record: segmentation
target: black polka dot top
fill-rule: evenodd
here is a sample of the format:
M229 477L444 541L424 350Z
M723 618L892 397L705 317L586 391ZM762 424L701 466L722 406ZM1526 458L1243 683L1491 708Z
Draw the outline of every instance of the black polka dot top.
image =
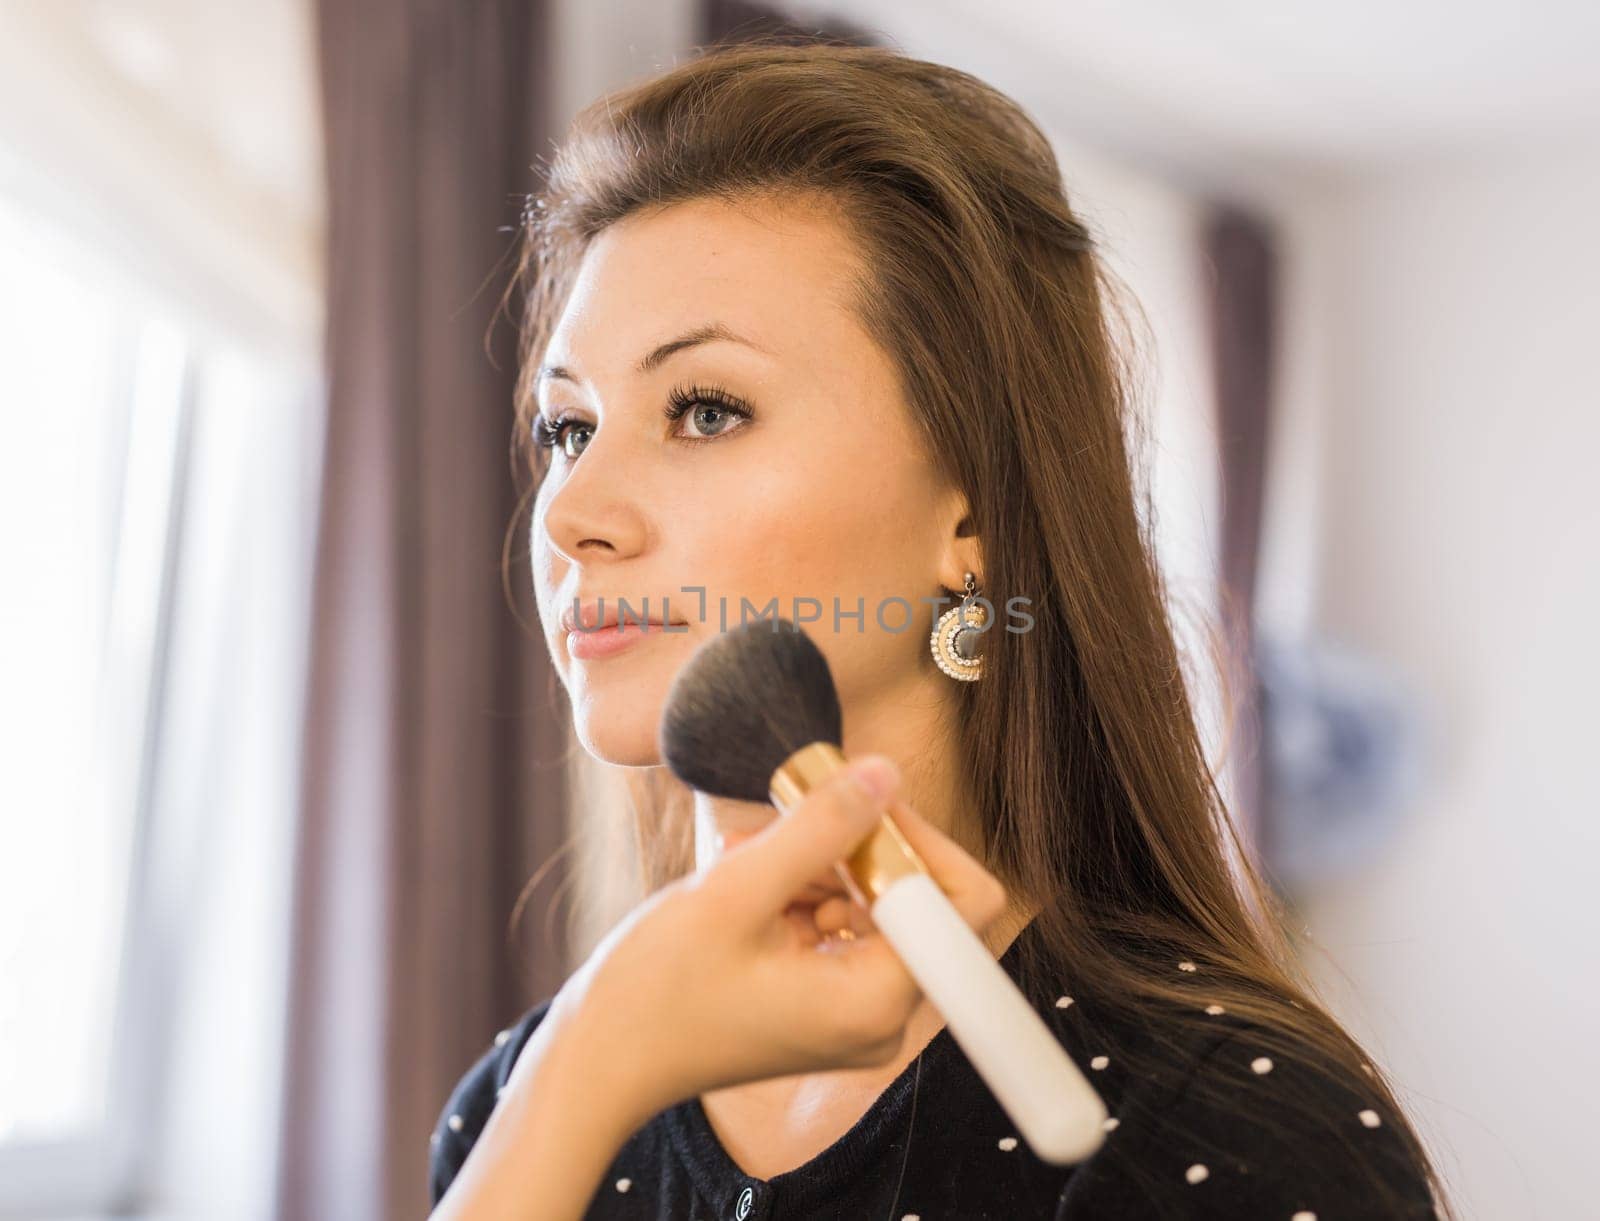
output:
M585 1217L675 1221L1139 1221L1160 1218L1242 1221L1372 1221L1436 1216L1426 1179L1376 1099L1364 1096L1360 1083L1338 1084L1281 1054L1267 1055L1252 1039L1253 1026L1206 998L1203 967L1191 961L1173 962L1193 982L1197 1009L1215 1021L1161 1053L1141 1029L1108 1019L1082 981L1021 982L1019 951L1030 924L1000 958L1107 1104L1106 1139L1098 1151L1077 1166L1055 1167L1035 1157L949 1033L942 1028L845 1134L805 1164L765 1180L745 1173L721 1145L697 1097L661 1111L630 1137L606 1170ZM525 1042L549 1008L546 999L501 1033L455 1086L430 1139L429 1191L436 1205L471 1151ZM1373 1183L1374 1178L1396 1194L1398 1206Z

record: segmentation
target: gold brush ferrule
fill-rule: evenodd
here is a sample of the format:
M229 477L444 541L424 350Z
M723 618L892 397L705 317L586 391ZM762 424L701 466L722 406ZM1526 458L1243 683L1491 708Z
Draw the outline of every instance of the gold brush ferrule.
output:
M880 819L878 828L863 840L847 858L835 866L855 900L867 909L897 879L915 872L930 872L892 818L886 812ZM826 741L817 741L797 750L775 770L769 786L769 793L774 805L784 814L789 814L809 792L846 766L847 761L839 748Z

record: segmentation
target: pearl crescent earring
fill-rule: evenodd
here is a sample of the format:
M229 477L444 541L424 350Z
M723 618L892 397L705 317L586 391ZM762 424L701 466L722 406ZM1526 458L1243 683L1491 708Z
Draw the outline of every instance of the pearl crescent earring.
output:
M931 651L935 661L944 673L960 681L976 681L981 677L982 659L978 650L978 642L987 625L989 613L985 602L977 602L978 588L975 575L968 571L965 575L965 591L961 603L942 614L937 621L930 638Z

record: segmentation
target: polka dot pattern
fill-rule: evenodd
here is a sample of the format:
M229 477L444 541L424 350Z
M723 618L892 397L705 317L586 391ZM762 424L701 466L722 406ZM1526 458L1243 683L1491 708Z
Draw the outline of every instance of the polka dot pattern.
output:
M1144 1190L1156 1190L1172 1210L1207 1208L1231 1215L1311 1221L1342 1215L1379 1215L1371 1199L1356 1201L1346 1192L1347 1174L1333 1162L1320 1171L1309 1144L1307 1165L1272 1166L1259 1134L1288 1117L1274 1113L1271 1099L1292 1091L1298 1116L1306 1087L1298 1060L1278 1045L1250 1047L1250 1017L1204 1024L1198 1013L1221 1020L1230 1010L1203 995L1208 981L1200 981L1200 994L1189 1001L1188 1024L1199 1061L1174 1067L1192 1074L1199 1068L1224 1075L1247 1096L1225 1111L1213 1110L1212 1094L1173 1092L1164 1061L1148 1060L1144 1044L1122 1042L1122 1028L1101 1018L1092 995L1050 990L1037 995L1040 1013L1074 1011L1053 1026L1077 1062L1089 1070L1109 1110L1101 1125L1111 1150L1130 1149L1156 1176L1143 1179ZM532 1027L520 1023L492 1035L499 1055L485 1056L479 1077L453 1094L429 1139L433 1190L443 1190L460 1167L486 1117L506 1093L515 1046ZM692 1215L688 1200L674 1196L683 1211L671 1213L667 1198L680 1171L661 1159L671 1144L626 1147L611 1169L607 1216L638 1215ZM1348 1090L1326 1108L1319 1122L1359 1133L1384 1128L1383 1116L1363 1099L1362 1075L1355 1075ZM1003 1131L982 1159L1025 1158L1026 1148L1019 1135ZM899 1207L932 1198L919 1194L918 1142L914 1140ZM922 1077L923 1108L940 1104L938 1078ZM1084 1216L1129 1216L1130 1201L1118 1200ZM1175 963L1176 972L1195 974L1203 968L1197 960L1184 959ZM1014 1175L1023 1162L989 1162L998 1174ZM1141 1128L1176 1124L1153 1142ZM1382 1134L1353 1137L1357 1145L1385 1140ZM903 1221L922 1221L918 1212L892 1213ZM915 1135L921 1139L924 1112L916 1112ZM1360 1064L1364 1076L1377 1078L1373 1064ZM1128 1118L1130 1133L1119 1134L1123 1115ZM1121 1071L1108 1074L1114 1052ZM830 1184L848 1193L853 1183ZM960 1128L951 1128L950 1137L961 1140Z

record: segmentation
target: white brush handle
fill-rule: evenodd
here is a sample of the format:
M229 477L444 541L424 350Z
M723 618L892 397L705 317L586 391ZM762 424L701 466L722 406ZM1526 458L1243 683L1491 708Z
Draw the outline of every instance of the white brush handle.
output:
M1058 1166L1078 1162L1094 1152L1104 1138L1106 1106L1030 1003L931 876L920 872L899 877L871 904L870 913L876 927L887 938L927 998L939 1010L953 1036L1037 1157Z

